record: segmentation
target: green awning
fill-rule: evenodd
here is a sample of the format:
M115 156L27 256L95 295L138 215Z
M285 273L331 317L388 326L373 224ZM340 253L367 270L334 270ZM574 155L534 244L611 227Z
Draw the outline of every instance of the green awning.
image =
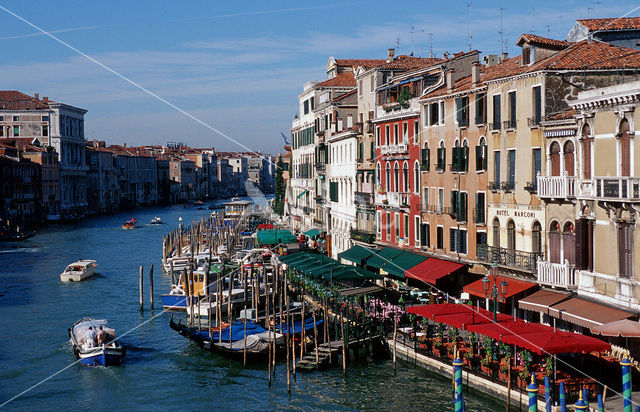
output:
M308 190L305 190L298 195L297 196L298 200L300 198L308 192Z
M320 230L316 228L313 228L303 233L303 235L308 236L306 237L312 238L320 234Z
M427 259L427 257L413 253L404 251L399 255L391 259L383 265L381 269L392 275L400 278L404 278L405 271L410 269Z
M306 253L300 252L296 253L287 255L279 256L278 259L283 263L290 264L288 263L293 262L301 259L306 257Z
M345 251L338 254L338 259L344 259L355 263L361 266L367 259L375 254L374 251L359 245L356 245Z
M256 233L258 244L263 245L273 245L281 243L285 244L288 243L296 243L297 239L290 231L286 230L261 230Z
M370 271L360 268L352 266L345 266L339 270L334 270L333 273L329 272L325 273L322 275L325 280L341 281L352 280L375 280L383 277Z
M309 276L314 278L322 275L326 273L330 273L333 269L335 271L345 266L334 261L320 266L318 266L308 269L305 273Z
M384 264L391 260L404 252L400 249L397 249L389 247L385 247L385 248L378 252L377 252L367 260L366 265L376 268L382 268Z

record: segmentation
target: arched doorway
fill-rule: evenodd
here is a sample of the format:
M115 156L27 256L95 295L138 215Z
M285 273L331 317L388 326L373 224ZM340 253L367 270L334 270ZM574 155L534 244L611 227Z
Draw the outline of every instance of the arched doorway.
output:
M586 124L583 126L582 133L583 138L582 143L582 163L583 179L591 179L591 149L593 137L591 135L590 125Z
M549 261L552 263L561 263L561 238L560 225L557 221L553 221L550 226L549 233L549 246L548 244L549 252Z
M552 176L560 176L560 146L557 142L553 142L550 146L551 173Z
M620 161L621 167L621 176L630 176L631 169L630 164L631 151L630 146L630 141L629 124L627 120L623 119L620 124L620 151L621 157Z
M571 265L575 264L575 228L573 222L566 222L564 226L562 235L563 239L563 251L564 257L563 262L568 261Z
M493 247L500 247L500 223L498 218L496 216L493 221L492 232L493 230Z
M564 170L567 176L574 176L574 145L572 141L566 141L563 148L564 164Z
M539 222L535 221L532 226L532 252L535 254L541 254L542 250L541 240L541 226Z

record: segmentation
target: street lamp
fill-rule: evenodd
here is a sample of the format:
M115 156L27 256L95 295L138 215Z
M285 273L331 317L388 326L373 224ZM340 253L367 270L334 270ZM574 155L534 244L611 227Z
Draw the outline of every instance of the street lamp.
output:
M493 263L491 267L490 274L493 279L493 285L487 274L482 280L483 290L487 298L488 299L493 300L493 318L494 322L497 322L497 304L500 299L505 299L507 294L508 288L508 283L503 279L499 284L497 283L498 275L498 268L497 264Z

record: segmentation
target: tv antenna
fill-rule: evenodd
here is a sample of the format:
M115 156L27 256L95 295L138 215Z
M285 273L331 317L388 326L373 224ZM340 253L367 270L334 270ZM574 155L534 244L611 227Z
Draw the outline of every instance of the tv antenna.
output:
M500 38L501 54L502 53L504 52L504 48L503 29L503 8L501 8L499 9L500 13L500 28L499 32Z
M587 14L587 19L591 18L590 17L590 11L594 9L592 7L588 7L586 8Z
M532 0L532 25L531 32L535 34L535 0Z
M429 37L429 47L430 57L433 58L433 40L432 42L433 33L431 32L428 33Z
M469 51L473 50L472 49L472 33L471 28L472 8L472 3L470 2L466 4L469 11L468 20L468 43Z
M546 25L547 31L547 37L550 37L550 25L548 24Z
M416 29L415 26L411 26L411 32L410 30L411 36L411 53L410 53L413 57L414 51L414 33L419 32L424 32L424 29Z

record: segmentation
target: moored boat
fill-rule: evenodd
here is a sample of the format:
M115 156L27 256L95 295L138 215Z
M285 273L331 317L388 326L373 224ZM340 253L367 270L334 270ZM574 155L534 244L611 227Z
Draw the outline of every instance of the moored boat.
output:
M137 221L135 218L131 218L131 219L124 222L121 228L125 230L134 229L137 223Z
M90 318L82 318L73 325L68 331L71 343L73 347L74 353L82 364L88 366L109 366L121 364L125 354L125 349L116 339L115 330L109 326L107 320L98 320ZM100 337L100 327L104 333L103 341L99 341Z
M76 282L84 280L94 275L98 265L95 260L82 260L82 259L68 265L64 271L60 276L61 281L66 282Z

